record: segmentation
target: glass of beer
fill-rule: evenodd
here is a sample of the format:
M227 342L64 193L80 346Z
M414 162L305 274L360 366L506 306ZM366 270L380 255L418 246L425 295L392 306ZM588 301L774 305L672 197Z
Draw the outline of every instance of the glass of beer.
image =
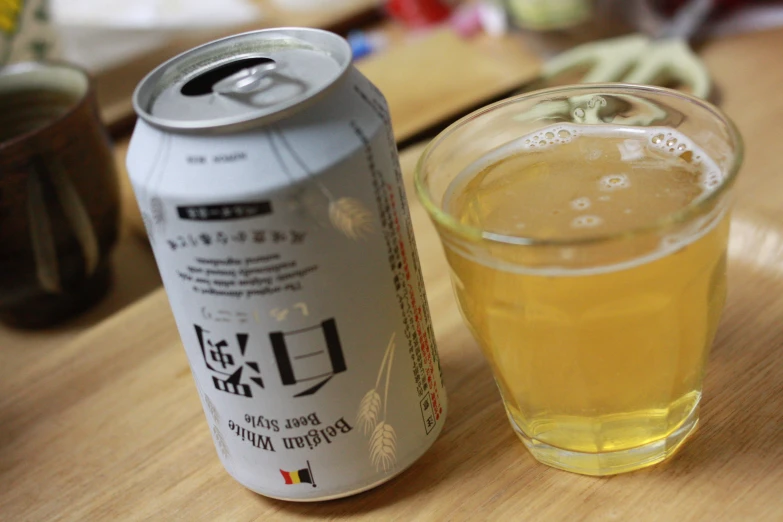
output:
M726 260L732 187L742 160L742 141L733 123L713 105L675 90L618 84L595 84L548 89L504 100L465 117L441 133L424 152L416 171L416 189L442 237L460 310L490 364L512 427L536 459L557 468L588 475L610 475L646 467L670 457L696 428L705 366L726 298Z

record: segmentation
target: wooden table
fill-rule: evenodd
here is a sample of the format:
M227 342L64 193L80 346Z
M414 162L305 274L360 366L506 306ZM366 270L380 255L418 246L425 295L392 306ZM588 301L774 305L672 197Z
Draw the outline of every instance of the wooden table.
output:
M223 470L218 461L163 291L159 290L68 341L34 356L0 347L0 520L266 520L314 518L388 520L782 520L783 514L783 320L783 166L777 138L783 133L783 99L777 95L783 74L775 59L783 43L783 30L713 42L702 51L722 91L722 107L735 119L747 141L747 160L737 188L737 211L730 248L730 296L707 371L701 428L680 453L666 463L638 472L607 478L590 478L558 471L536 463L517 440L508 425L489 370L456 310L441 249L429 220L408 186L413 219L449 397L449 413L445 430L430 451L401 477L369 492L344 500L312 504L296 504L266 499L239 486ZM412 167L422 147L414 146L401 153L407 182L410 186ZM431 102L448 105L459 93L436 97ZM509 70L524 62L509 62Z

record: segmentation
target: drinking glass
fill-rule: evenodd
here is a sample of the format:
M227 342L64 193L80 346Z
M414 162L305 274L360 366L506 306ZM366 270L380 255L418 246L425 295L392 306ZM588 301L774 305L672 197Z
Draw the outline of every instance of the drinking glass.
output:
M417 167L416 190L438 230L451 270L453 284L462 315L490 364L513 429L536 459L551 466L588 475L607 475L638 469L664 460L680 446L697 425L705 365L726 297L726 256L732 188L742 160L742 143L736 128L727 117L711 104L675 90L615 83L559 87L514 97L479 110L448 127L428 146ZM553 125L596 136L609 125L631 134L652 135L652 143L666 138L660 129L686 136L695 152L708 155L721 174L708 180L706 192L683 206L644 223L624 226L622 218L610 234L596 230L573 237L528 236L470 222L456 215L453 202L459 187L465 187L480 170L514 149L519 140L541 133L542 146L558 132L549 132ZM653 193L642 193L635 204L641 209L654 203ZM551 190L563 190L556 172L548 173ZM600 170L602 158L587 155L583 161ZM542 212L537 219L550 219Z

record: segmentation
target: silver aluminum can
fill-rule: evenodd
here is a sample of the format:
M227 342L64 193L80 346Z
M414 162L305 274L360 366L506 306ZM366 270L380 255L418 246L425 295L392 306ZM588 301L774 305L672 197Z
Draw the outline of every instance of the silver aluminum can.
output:
M135 91L134 104L139 117L126 163L219 457L227 470L238 482L263 495L288 500L324 500L354 494L381 484L408 467L433 444L445 422L446 398L387 105L381 93L351 65L351 51L345 40L329 32L307 29L274 29L241 34L201 46L172 59L148 75Z

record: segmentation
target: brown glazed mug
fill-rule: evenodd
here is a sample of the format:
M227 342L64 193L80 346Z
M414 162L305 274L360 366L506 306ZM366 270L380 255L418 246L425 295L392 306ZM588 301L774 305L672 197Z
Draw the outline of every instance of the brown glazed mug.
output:
M110 253L117 239L120 213L118 178L108 135L99 118L95 96L89 76L82 70L60 63L20 63L0 69L0 321L16 326L32 328L52 325L87 309L105 294L111 280Z

